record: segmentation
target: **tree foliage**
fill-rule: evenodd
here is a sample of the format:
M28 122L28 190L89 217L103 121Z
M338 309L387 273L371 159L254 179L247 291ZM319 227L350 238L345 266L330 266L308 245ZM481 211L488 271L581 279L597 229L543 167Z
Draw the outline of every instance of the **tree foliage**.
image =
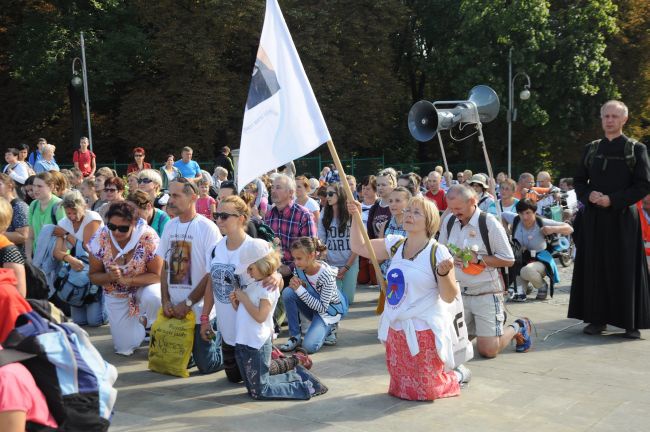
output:
M531 97L528 101L515 100L519 118L513 125L513 165L531 170L549 166L568 175L583 143L599 135L598 107L607 99L620 96L629 103L631 114L630 132L640 139L650 137L650 47L648 27L650 7L645 0L601 0L365 0L351 1L280 0L284 15L336 145L343 155L379 155L387 151L387 161L439 159L437 143L416 143L407 132L406 119L410 105L419 100L463 100L472 86L486 83L498 92L502 105L499 117L484 127L489 151L496 166L506 165L506 120L508 85L508 55L512 49L513 73L526 72L532 80ZM209 160L220 145L238 146L243 110L264 15L264 0L147 1L143 0L6 0L0 11L0 123L7 146L44 136L57 145L61 160L71 153L71 127L67 91L73 57L80 57L78 34L85 31L95 150L100 160L128 161L131 147L145 146L149 157L157 160L187 144L195 148L198 159ZM475 137L457 142L444 133L450 163L482 159ZM525 79L515 81L515 96L522 89ZM469 133L454 130L454 138Z

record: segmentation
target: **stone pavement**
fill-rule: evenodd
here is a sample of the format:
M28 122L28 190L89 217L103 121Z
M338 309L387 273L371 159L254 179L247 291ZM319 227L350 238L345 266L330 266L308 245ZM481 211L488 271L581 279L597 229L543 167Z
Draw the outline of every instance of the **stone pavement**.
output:
M650 375L648 365L650 344L647 340L631 341L619 337L621 330L610 327L608 333L596 337L584 335L578 321L566 319L570 274L568 268L554 298L544 302L532 301L522 304L507 303L509 317L529 316L538 330L532 351L520 355L510 346L495 360L475 359L468 363L474 379L459 397L428 402L403 401L387 395L389 377L385 368L383 347L376 339L377 318L374 314L376 288L360 287L355 305L340 327L338 346L325 348L315 355L313 371L329 388L329 393L308 401L257 402L249 398L243 386L228 383L223 372L205 376L194 374L186 379L165 376L147 370L147 351L144 347L127 359L113 354L108 328L91 329L92 339L107 360L117 366L120 375L116 384L119 392L111 431L282 431L395 431L405 427L408 431L508 431L517 430L540 431L650 431Z

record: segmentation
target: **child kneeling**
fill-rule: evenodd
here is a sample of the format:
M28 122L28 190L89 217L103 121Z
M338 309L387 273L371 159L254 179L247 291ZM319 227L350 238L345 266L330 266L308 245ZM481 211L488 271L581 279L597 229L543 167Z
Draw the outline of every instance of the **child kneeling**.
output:
M317 259L319 253L327 249L316 238L302 237L292 242L291 251L296 269L295 275L290 281L289 288L285 288L282 293L282 298L287 316L290 337L287 342L279 347L283 351L292 351L301 345L310 354L318 351L323 345L328 337L334 336L338 323L348 310L348 304L344 295L338 290L336 282L338 270L324 262ZM311 323L302 341L301 331L299 313L308 319Z
M279 253L273 249L272 245L261 239L254 239L240 253L240 264L236 269L237 274L247 273L256 281L241 289L235 289L230 295L231 304L237 310L236 321L236 335L235 358L250 396L255 399L299 399L306 400L326 392L327 388L309 372L299 364L294 371L271 376L269 372L271 361L273 326L273 313L279 297L277 289L270 291L263 287L262 280L276 271L280 264Z

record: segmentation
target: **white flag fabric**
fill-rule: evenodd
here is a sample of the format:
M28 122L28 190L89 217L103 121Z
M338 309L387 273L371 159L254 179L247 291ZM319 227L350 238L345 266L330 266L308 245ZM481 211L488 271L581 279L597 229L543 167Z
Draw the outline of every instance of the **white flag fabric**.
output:
M311 152L331 138L318 104L306 75L278 4L276 0L267 0L264 23L244 115L237 173L239 191L257 177L271 170Z

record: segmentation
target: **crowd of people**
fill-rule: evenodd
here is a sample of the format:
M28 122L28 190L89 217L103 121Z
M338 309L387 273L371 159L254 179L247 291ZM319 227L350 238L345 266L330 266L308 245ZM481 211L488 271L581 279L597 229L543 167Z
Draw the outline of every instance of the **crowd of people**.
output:
M605 137L593 156L586 151L575 178L562 178L556 188L549 172L521 173L515 180L500 172L495 179L467 170L453 174L438 166L424 177L387 168L359 180L341 176L334 166L325 167L318 176L297 175L291 162L238 189L228 147L223 148L212 176L192 160L193 149L183 146L179 161L171 153L158 170L145 161L145 149L136 147L125 180L107 167L98 167L85 137L81 139L72 170L60 170L54 159L54 146L41 139L32 154L24 147L6 149L4 174L0 174L0 263L15 272L15 298L28 296L25 267L34 264L46 274L52 301L81 326L109 325L115 352L126 357L147 343L160 310L167 319L193 316L195 333L190 365L205 375L223 370L231 382L243 382L254 399L308 399L328 390L310 371L312 354L336 343L359 284L386 285L380 296L379 339L385 344L391 394L402 399L427 400L457 395L471 377L471 371L454 357L454 344L459 342L446 305L462 301L464 323L481 357L493 358L514 341L516 352L525 353L532 347L531 320L523 316L506 323L504 301L525 301L534 290L538 301L551 297L559 275L554 261L552 236L574 237L577 248L569 315L587 322L586 334L601 333L609 323L626 329L625 337L639 338L639 329L650 327L647 267L638 256L645 242L646 256L650 257L650 197L650 171L645 147L633 142L634 166L623 153L627 138L621 132L628 114L622 102L610 101L602 109ZM85 274L90 287L80 302L71 303L57 295L57 276L63 271ZM608 275L606 261L620 258L600 253L603 241L610 251L628 249L621 264L632 271ZM625 274L630 287L623 299L611 292ZM369 258L369 246L381 264L381 280L377 280ZM601 280L585 267L589 264L603 274ZM603 234L618 226L618 238ZM354 194L347 197L343 183L347 182ZM365 244L361 230L367 231L371 244ZM276 338L285 335L286 343L274 344ZM616 309L605 307L616 296ZM598 296L587 291L597 284Z

